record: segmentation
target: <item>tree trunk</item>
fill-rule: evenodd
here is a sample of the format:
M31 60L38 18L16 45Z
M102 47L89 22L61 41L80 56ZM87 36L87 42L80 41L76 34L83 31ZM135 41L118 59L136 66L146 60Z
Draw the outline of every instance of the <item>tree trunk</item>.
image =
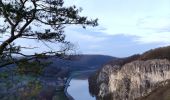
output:
M0 45L0 57L2 55L6 47L11 43L17 38L19 37L14 36L12 37L11 37L5 41Z

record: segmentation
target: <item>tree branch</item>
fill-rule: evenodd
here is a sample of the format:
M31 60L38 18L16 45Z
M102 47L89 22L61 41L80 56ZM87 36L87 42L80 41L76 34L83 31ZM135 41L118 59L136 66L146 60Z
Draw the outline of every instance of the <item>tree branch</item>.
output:
M11 26L14 26L13 22L8 18L8 15L6 11L4 10L6 9L4 4L3 4L2 0L0 0L0 5L2 5L2 8L4 9L2 9L4 16Z

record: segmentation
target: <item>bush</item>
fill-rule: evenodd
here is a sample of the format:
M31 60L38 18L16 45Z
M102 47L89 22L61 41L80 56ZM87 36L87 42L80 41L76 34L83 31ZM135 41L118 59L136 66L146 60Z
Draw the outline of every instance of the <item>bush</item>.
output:
M22 60L22 61L18 63L17 70L18 73L21 74L29 74L40 75L42 72L44 68L44 67L48 65L48 63L43 63L39 61L30 61L30 62L26 60Z

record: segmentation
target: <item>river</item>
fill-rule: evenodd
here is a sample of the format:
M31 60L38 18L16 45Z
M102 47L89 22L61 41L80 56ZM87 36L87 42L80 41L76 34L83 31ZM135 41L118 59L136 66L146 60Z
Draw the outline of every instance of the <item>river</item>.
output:
M92 97L89 92L88 78L86 76L85 78L83 74L81 78L81 75L77 76L79 77L73 77L70 82L69 85L70 85L67 89L68 94L74 98L74 100L96 100L95 97Z

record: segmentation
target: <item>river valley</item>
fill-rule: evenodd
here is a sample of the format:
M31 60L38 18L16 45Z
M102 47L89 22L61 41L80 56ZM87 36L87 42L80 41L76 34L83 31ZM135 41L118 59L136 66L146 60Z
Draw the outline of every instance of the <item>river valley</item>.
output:
M84 80L76 79L73 78L70 82L70 87L69 85L67 92L68 90L68 92L74 99L75 100L95 100L95 97L93 97L89 94L88 79L82 79Z

